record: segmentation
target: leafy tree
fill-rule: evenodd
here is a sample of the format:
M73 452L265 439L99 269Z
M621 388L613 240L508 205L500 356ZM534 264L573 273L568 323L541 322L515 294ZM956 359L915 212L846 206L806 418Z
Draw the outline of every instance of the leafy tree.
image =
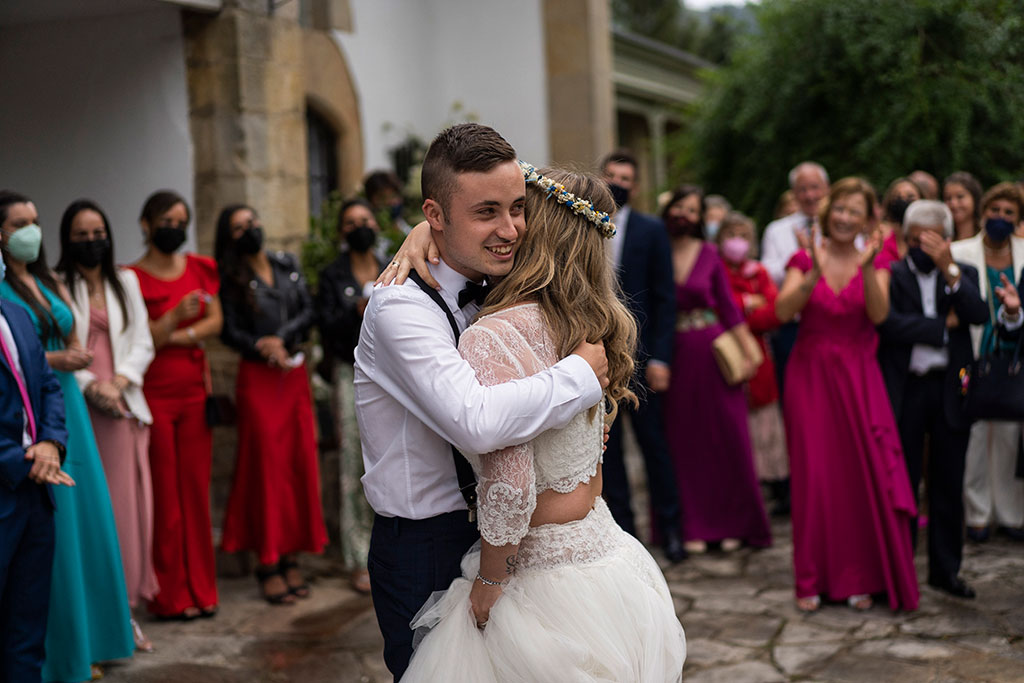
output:
M759 27L733 55L733 64L708 75L708 91L694 113L693 123L672 144L683 151L674 170L678 176L696 176L710 191L719 192L764 224L785 184L787 171L803 158L823 162L833 178L854 174L866 176L881 188L893 178L921 167L941 177L959 168L970 171L986 184L1017 177L1024 166L1024 15L1014 0L813 0L765 0L755 10Z

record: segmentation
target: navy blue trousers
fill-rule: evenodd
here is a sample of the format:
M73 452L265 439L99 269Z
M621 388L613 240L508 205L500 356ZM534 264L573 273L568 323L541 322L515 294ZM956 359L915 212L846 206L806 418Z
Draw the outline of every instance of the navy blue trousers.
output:
M423 520L413 520L376 515L373 524L368 562L373 602L379 626L385 640L384 653L385 663L397 682L402 677L411 659L413 634L409 623L433 592L447 589L453 580L461 575L460 564L463 556L479 538L476 524L468 522L468 511L462 510Z
M645 464L648 487L655 524L663 537L666 532L677 532L680 512L679 495L676 486L676 479L665 435L662 396L644 388L638 409L632 410L623 404L619 410L629 412L633 427ZM636 532L631 505L630 487L625 468L623 450L623 431L621 419L616 419L610 430L603 465L603 496L615 520L626 531L636 537Z
M53 509L46 488L26 478L14 491L0 491L0 683L39 683L45 654L45 643L55 539Z

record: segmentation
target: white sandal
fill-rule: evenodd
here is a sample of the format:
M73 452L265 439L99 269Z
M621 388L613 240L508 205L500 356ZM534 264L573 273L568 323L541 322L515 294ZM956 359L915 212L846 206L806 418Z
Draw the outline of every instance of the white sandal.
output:
M848 597L847 602L850 607L858 611L868 611L873 605L873 601L870 595L866 594L856 594Z
M820 594L796 599L796 606L799 611L807 614L815 612L820 608L821 602Z

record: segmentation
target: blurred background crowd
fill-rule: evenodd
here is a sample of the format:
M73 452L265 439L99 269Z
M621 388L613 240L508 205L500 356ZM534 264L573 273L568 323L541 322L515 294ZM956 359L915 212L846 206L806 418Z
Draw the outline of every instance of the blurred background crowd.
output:
M963 366L1016 346L1024 249L1023 141L1020 18L998 2L903 2L899 13L866 1L780 0L699 13L676 2L573 0L562 3L183 0L107 0L93 3L11 1L0 9L0 73L14 95L0 115L6 173L0 207L5 272L0 297L27 312L62 389L68 437L64 467L77 486L53 488L55 536L44 680L81 681L98 673L91 665L153 647L143 632L142 608L158 618L210 618L217 611L216 550L251 553L261 596L284 605L311 595L297 556L332 546L341 553L357 590L369 591L365 565L371 514L361 493L362 463L352 397L352 355L369 286L419 215L417 167L425 141L448 122L478 118L504 133L526 161L589 165L609 182L619 206L609 257L642 330L638 381L646 399L613 427L605 460L606 498L619 523L681 562L689 554L770 545L769 515L793 515L795 596L801 609L816 610L822 598L864 608L883 593L893 609L917 606L912 550L919 534L928 553L928 583L962 598L974 593L958 576L963 539L1024 538L1021 422L969 419L961 410ZM627 424L644 456L651 528L638 525L622 453ZM739 380L722 373L715 342L727 332L741 352ZM502 25L510 49L493 51L490 25Z

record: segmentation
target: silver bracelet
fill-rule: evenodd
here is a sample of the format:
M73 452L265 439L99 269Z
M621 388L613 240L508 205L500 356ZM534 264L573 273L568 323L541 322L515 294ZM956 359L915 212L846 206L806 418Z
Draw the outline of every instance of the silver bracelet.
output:
M503 581L493 581L485 578L478 572L475 578L485 585L492 586L503 586L507 583Z

